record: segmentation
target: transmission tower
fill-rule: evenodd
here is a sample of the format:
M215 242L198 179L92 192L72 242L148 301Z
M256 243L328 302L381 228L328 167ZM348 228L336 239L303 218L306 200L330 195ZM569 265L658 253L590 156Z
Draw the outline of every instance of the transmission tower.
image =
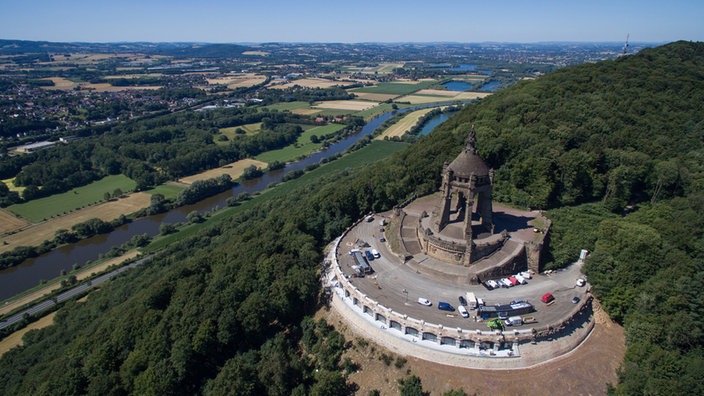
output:
M627 54L629 45L628 40L629 42L629 36L630 34L628 32L627 37L625 43L622 50L622 54L620 55L624 56Z

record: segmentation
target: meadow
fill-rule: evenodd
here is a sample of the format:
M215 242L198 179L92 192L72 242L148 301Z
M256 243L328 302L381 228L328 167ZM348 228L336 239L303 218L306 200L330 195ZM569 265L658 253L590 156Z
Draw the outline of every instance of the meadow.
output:
M314 144L311 140L311 136L315 135L319 137L336 132L344 128L343 124L328 124L328 125L312 128L304 131L298 138L296 143L288 146L281 149L268 151L260 154L255 157L257 160L269 163L274 161L285 162L289 162L318 150L322 147L322 142Z
M110 175L85 186L79 187L64 193L58 194L43 198L37 199L24 203L12 205L6 209L11 212L34 223L73 211L77 209L103 201L106 192L112 194L116 189L120 189L124 194L135 189L137 183L124 175Z
M364 93L389 94L393 94L399 96L406 95L437 84L436 79L431 81L423 81L415 83L382 82L375 86L358 88L349 91L353 93L359 92Z

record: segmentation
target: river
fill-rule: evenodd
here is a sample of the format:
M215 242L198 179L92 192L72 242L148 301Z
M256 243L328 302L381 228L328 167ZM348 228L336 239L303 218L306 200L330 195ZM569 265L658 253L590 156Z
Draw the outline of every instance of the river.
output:
M362 137L371 133L395 113L413 110L430 106L417 106L383 114L368 122L359 133L347 137L331 145L328 149L319 151L304 159L288 164L284 169L266 173L258 179L243 182L226 192L205 199L195 204L174 209L166 213L137 219L116 229L109 233L95 236L70 245L63 246L36 258L26 260L20 265L0 271L0 300L4 300L39 284L41 280L47 280L59 277L62 271L70 272L74 265L83 265L87 262L95 260L115 246L123 244L135 235L146 233L151 236L158 235L161 223L173 223L186 221L186 215L195 210L202 213L226 205L227 198L236 196L243 192L252 193L264 190L267 186L282 180L283 176L293 171L303 169L335 154L343 152Z

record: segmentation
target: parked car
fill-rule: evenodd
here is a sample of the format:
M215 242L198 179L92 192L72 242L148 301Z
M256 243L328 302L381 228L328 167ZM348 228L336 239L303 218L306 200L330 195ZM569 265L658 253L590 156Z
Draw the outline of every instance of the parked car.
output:
M372 249L371 251L371 255L372 254L374 258L380 258L380 254L379 253L376 249Z
M457 309L458 309L458 311L462 317L467 318L469 317L469 314L465 307L463 305L459 305Z
M580 298L576 296L572 298L571 302L575 304L579 303L580 299Z
M421 297L422 298L418 298L417 302L422 305L427 306L431 306L432 304L433 303L429 300Z
M458 299L461 306L467 306L467 301L463 296L459 296L459 298Z
M576 286L581 287L583 287L585 284L585 280L580 278L576 280Z
M366 250L365 249L364 253L367 259L368 260L370 261L374 259L374 257L372 253L370 251Z

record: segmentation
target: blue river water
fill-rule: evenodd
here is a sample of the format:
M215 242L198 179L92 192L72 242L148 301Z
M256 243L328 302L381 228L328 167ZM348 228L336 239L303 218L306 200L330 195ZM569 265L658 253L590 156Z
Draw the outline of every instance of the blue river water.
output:
M444 87L449 90L462 92L470 90L472 88L472 84L466 83L468 82L458 81L454 81L454 80L443 84Z

